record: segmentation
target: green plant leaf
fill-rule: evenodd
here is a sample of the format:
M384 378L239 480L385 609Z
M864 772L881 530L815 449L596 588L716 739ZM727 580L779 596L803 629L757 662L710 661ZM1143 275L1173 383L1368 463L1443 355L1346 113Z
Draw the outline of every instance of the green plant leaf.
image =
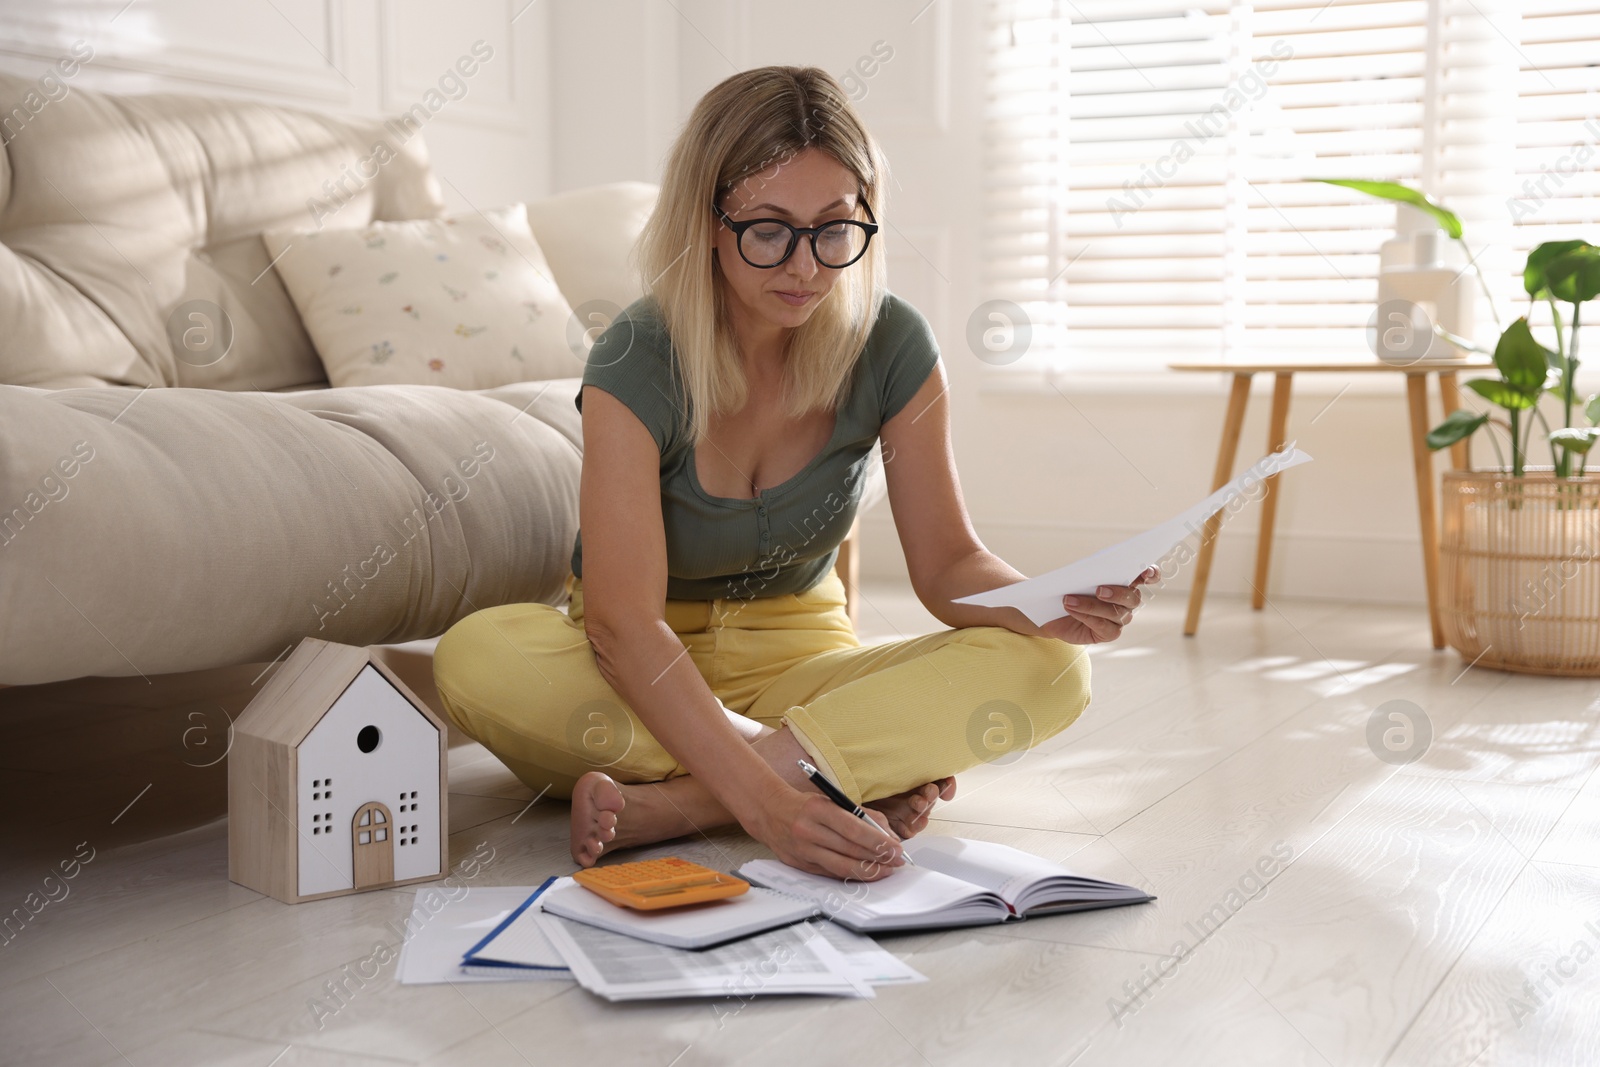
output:
M1493 403L1509 410L1524 410L1534 407L1537 402L1540 390L1525 391L1507 382L1493 379L1474 379L1465 383L1466 387Z
M1553 258L1544 266L1545 276L1551 292L1559 299L1571 303L1580 303L1593 299L1600 294L1600 248L1585 244Z
M1518 319L1502 333L1494 353L1494 362L1506 383L1522 392L1534 391L1535 395L1545 386L1551 367L1559 364L1559 358L1538 343L1531 333L1526 317Z
M1489 421L1489 413L1474 413L1465 409L1455 410L1440 424L1431 430L1427 435L1426 442L1430 450L1437 450L1448 447L1469 436Z
M1553 259L1573 250L1584 246L1587 242L1579 240L1547 242L1540 244L1529 253L1524 272L1525 291L1532 296L1538 296L1548 285L1545 272L1546 265Z
M1600 425L1600 394L1595 394L1590 396L1586 404L1585 411L1587 417L1592 425Z
M1554 431L1548 436L1551 443L1570 453L1587 454L1600 436L1600 428L1591 427L1589 428L1565 428Z
M1394 182L1347 179L1316 178L1311 180L1349 188L1382 199L1410 204L1431 215L1452 239L1460 239L1463 231L1460 219L1452 212L1429 198L1422 192Z

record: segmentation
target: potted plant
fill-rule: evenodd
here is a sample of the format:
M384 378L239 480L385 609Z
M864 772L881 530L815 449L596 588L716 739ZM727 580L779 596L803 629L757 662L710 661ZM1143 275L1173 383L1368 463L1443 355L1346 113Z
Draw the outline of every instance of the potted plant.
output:
M1460 348L1492 355L1497 376L1470 380L1464 385L1492 405L1489 411L1454 410L1427 436L1430 449L1443 449L1484 431L1499 461L1495 468L1445 472L1442 491L1440 597L1445 639L1464 657L1477 665L1533 673L1600 676L1600 566L1591 565L1600 554L1600 478L1587 475L1588 456L1600 434L1600 395L1580 400L1575 387L1583 306L1600 294L1600 249L1581 240L1542 243L1530 252L1522 277L1531 312L1541 301L1550 308L1555 345L1547 348L1535 336L1526 314L1505 327L1492 351L1435 328L1435 332ZM1453 238L1460 239L1462 227L1455 215L1417 191L1396 184L1339 180L1335 183L1427 210ZM1536 428L1550 454L1550 466L1528 466ZM1560 411L1558 426L1542 411L1548 397Z

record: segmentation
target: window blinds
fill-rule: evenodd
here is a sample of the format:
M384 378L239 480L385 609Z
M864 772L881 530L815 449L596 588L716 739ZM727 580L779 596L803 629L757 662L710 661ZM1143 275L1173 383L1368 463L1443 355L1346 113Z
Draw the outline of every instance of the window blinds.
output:
M1230 134L1196 122L1227 89L1233 31L1226 2L1185 8L1139 0L1012 0L994 5L990 29L988 279L994 296L1019 303L1034 323L1032 358L1060 358L1070 346L1081 360L1088 353L1149 358L1163 352L1199 353L1217 348L1223 324L1229 232Z
M1378 245L1393 233L1394 208L1343 189L1304 181L1319 176L1397 180L1424 187L1464 214L1470 242L1506 296L1538 225L1567 236L1594 213L1597 182L1591 164L1550 189L1535 224L1511 218L1507 197L1576 142L1600 143L1600 122L1593 122L1600 68L1586 65L1600 21L1600 7L1553 2L1516 4L1510 0L1273 0L1177 4L1153 0L990 0L987 34L985 285L990 296L1019 303L1035 326L1028 364L1080 369L1146 369L1176 358L1362 357L1375 296Z
M1243 328L1224 340L1223 352L1245 358L1368 355L1364 330L1375 309L1378 246L1393 232L1395 208L1342 188L1304 181L1316 177L1356 177L1418 183L1422 168L1427 73L1425 0L1327 4L1267 0L1244 22L1252 50L1262 52L1271 44L1290 54L1274 74L1260 105L1247 116L1253 129L1244 159L1245 254L1237 275L1245 307Z
M1511 268L1519 268L1531 248L1544 241L1581 237L1600 242L1593 228L1600 214L1600 61L1600 4L1523 0L1520 24L1512 188L1506 198L1506 213L1513 222ZM1519 272L1515 280L1515 294L1523 293ZM1516 315L1526 311L1525 303L1513 309Z

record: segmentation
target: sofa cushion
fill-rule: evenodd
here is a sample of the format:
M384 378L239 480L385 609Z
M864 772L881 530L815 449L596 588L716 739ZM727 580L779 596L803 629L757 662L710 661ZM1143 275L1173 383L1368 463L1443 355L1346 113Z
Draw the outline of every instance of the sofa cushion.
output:
M0 601L17 609L0 613L0 684L29 684L89 675L146 675L271 659L306 635L360 646L435 636L475 608L512 602L561 602L576 528L582 428L573 402L579 379L506 385L489 395L429 386L358 387L272 394L189 389L90 388L47 391L0 384Z
M634 257L636 241L657 200L659 187L649 183L626 181L588 187L527 203L528 221L569 304L581 314L586 329L604 328L615 314L643 294L644 288ZM596 323L589 313L597 301L608 312L603 323Z
M376 219L428 218L444 210L419 132L403 138L390 126L355 124L289 108L187 95L118 96L78 88L31 111L25 104L35 82L0 73L0 119L6 122L5 175L0 190L0 382L46 387L124 384L267 390L320 380L322 367L258 237L263 229L295 226L360 227ZM197 356L173 341L187 330L207 328L189 316L199 314L217 331L231 326L232 344L219 360L213 350ZM383 164L374 165L374 146L384 143Z
M569 308L529 227L524 206L520 205L438 219L375 223L359 230L267 231L261 237L314 342L332 386L413 383L479 389L512 382L568 376L582 372L584 349L568 347Z

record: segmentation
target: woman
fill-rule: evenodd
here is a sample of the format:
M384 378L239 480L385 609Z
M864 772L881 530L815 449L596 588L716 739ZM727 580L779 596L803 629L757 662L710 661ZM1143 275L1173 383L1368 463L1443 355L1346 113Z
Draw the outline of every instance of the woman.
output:
M577 399L586 443L568 614L538 603L491 607L459 621L437 644L434 673L449 715L536 790L572 798L571 855L587 867L603 852L737 822L791 866L840 878L878 879L903 862L899 841L924 828L934 799L953 797L955 772L1049 738L1075 720L1089 700L1089 662L1079 645L1114 639L1141 599L1137 587L1105 587L1098 598L1065 598L1065 617L1039 628L1017 610L953 604L954 599L1025 578L982 546L966 516L951 453L945 377L931 329L919 312L886 290L882 245L873 239L884 202L887 164L836 80L819 68L765 67L730 76L700 100L668 158L659 202L639 242L646 292L596 340ZM835 552L852 525L871 448L881 436L892 511L917 596L950 630L863 648L849 624ZM826 800L797 764L803 758L871 811L875 829Z

